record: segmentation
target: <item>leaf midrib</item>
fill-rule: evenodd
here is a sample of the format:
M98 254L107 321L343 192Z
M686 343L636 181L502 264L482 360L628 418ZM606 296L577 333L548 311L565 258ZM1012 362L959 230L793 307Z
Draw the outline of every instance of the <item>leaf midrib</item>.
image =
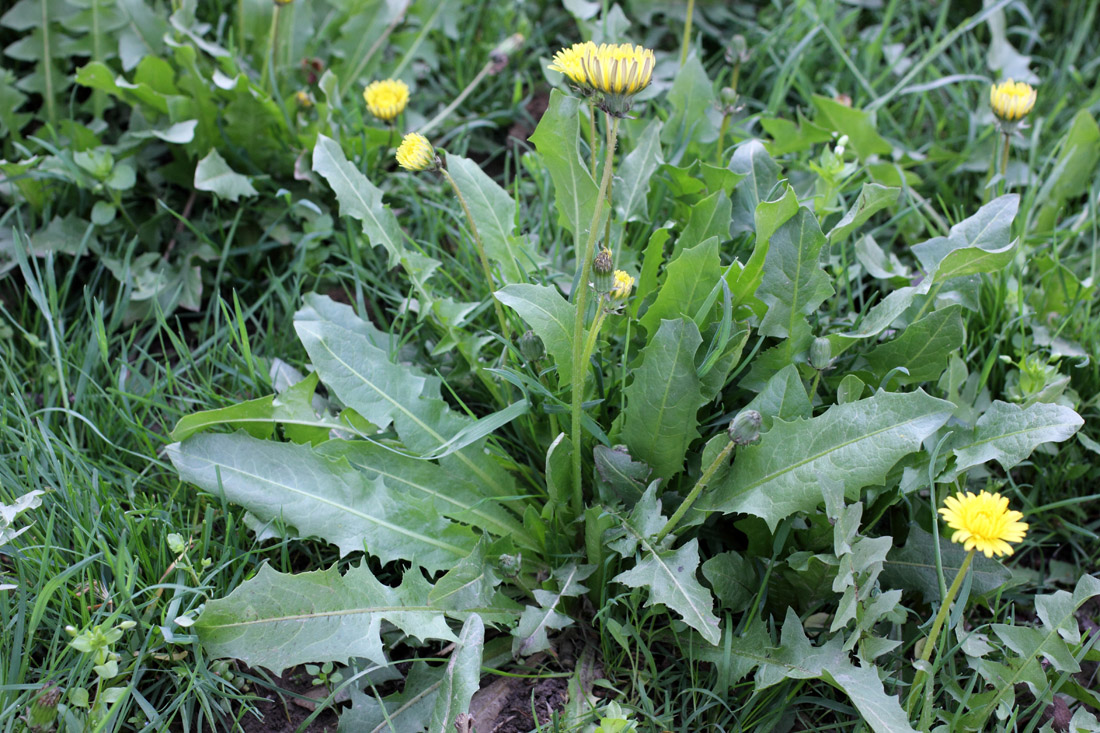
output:
M773 480L777 477L786 474L836 451L891 430L897 429L913 423L919 420L926 419L935 415L935 413L927 413L916 417L910 418L904 421L892 424L868 433L864 433L853 439L836 445L772 473L738 491L733 493L732 497L736 497L761 486Z
M376 525L438 547L461 557L465 557L467 552L461 548L446 542L420 534L365 513L347 505L339 503L323 497L259 475L229 464L221 463L203 456L191 454L191 458L204 462L220 471L229 471L265 484L281 488L292 494L311 499L365 520Z

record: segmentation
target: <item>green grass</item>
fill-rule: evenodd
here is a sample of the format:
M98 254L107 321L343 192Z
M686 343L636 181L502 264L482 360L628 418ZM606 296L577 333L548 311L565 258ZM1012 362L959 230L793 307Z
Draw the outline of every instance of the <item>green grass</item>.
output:
M131 691L106 730L199 730L202 721L220 731L247 709L249 695L220 677L191 634L163 635L175 619L231 592L266 562L286 573L351 562L320 541L257 541L239 509L183 485L162 452L173 424L184 415L270 394L273 358L303 369L308 359L289 325L303 293L339 293L452 385L480 415L492 401L454 355L430 356L422 344L424 328L403 308L412 292L358 236L358 223L335 217L328 226L271 197L257 218L249 205L210 204L183 221L184 230L211 249L199 311L152 312L133 323L125 319L135 292L115 281L100 258L60 255L16 261L0 283L0 377L0 502L32 490L45 491L43 506L20 517L33 525L3 555L3 575L18 586L0 602L0 731L21 730L16 719L46 680L72 687L93 686L92 661L69 646L65 628L138 621L116 645ZM734 32L744 35L752 56L740 69L740 104L728 141L763 135L758 119L809 108L812 95L849 94L857 108L878 108L878 132L923 156L907 168L921 178L904 205L866 228L897 254L968 216L985 200L989 161L999 143L986 113L987 83L950 80L953 75L987 76L988 27L982 22L962 34L953 32L982 6L939 3L914 10L897 0L874 12L824 0L816 3L700 8L696 24L711 79L729 79L723 46ZM614 596L597 614L617 619L626 647L600 622L598 646L608 684L635 711L641 730L862 730L852 707L821 681L787 681L760 691L668 634L668 615L644 607L641 594ZM529 117L523 106L545 90L539 59L574 37L574 22L559 8L481 2L464 9L457 37L438 41L439 70L425 74L423 94L443 105L466 86L495 40L521 27L530 36L507 73L489 77L437 134L437 142L498 172L520 205L520 231L537 233L553 261L569 262L544 172L520 158L528 142L504 138L510 125ZM1050 348L1036 341L1036 324L1077 345L1086 356L1064 356L1056 364L1077 396L1087 438L1100 441L1100 326L1095 285L1100 257L1100 180L1094 176L1086 194L1070 201L1056 232L1034 232L1028 223L1038 216L1038 185L1020 186L1025 258L1048 257L1094 285L1066 301L1062 318L1043 324L1020 306L1038 294L1039 283L1021 280L1023 260L982 283L977 311L967 313L965 360L994 399L1006 393L1014 363ZM975 614L975 625L1029 613L1031 592L1096 569L1100 561L1096 451L1075 440L996 481L1033 525L1015 560L1029 581ZM1076 109L1100 113L1100 46L1095 35L1098 2L1051 2L1008 7L1009 36L1042 79L1038 109L1011 154L1040 183L1049 173ZM456 301L481 300L479 264L463 242L463 212L442 184L401 174L386 191L414 242L444 263L441 278ZM143 198L129 216L171 228L181 219L185 198L177 187L160 208ZM519 465L542 465L522 433L537 428L522 420L501 433ZM669 19L631 31L667 52L676 49L680 21ZM27 206L15 206L0 221L21 239L45 225ZM894 48L919 72L903 79L886 67ZM106 244L132 266L135 250L123 236ZM855 282L849 298L858 305L881 296ZM168 547L168 534L179 533L190 546L182 559ZM630 224L627 241L645 241L652 223ZM58 196L86 203L88 194L60 183ZM757 600L762 610L782 616L764 587ZM876 527L883 534L903 529L893 514ZM319 201L325 194L301 186L295 196ZM726 525L703 530L718 547ZM1022 712L1017 729L1029 730L1032 713ZM492 307L481 307L480 323L492 323ZM230 6L202 11L213 22ZM732 615L722 621L735 629L744 620ZM911 521L926 506L913 499ZM317 238L299 237L310 222Z

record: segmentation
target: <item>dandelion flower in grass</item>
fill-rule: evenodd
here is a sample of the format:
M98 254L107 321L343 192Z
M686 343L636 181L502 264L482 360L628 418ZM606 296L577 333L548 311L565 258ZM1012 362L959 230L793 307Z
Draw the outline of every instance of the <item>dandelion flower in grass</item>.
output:
M655 63L654 51L628 43L624 44L602 44L598 47L593 44L588 44L581 59L583 68L588 82L592 87L603 93L633 95L643 90L650 84Z
M363 95L369 111L372 115L381 120L389 122L398 116L405 108L409 99L409 89L405 82L400 80L387 79L373 82L364 89Z
M650 85L655 64L654 51L632 44L612 44L590 45L585 49L581 60L588 86L603 94L601 107L611 115L622 117L629 111L633 96Z
M1017 122L1027 115L1034 107L1037 97L1037 91L1027 83L1008 80L999 84L992 85L990 91L990 101L994 113L1002 122Z
M610 295L611 300L617 302L625 301L631 294L635 283L635 279L624 271L620 270L615 270L613 276L613 281L611 286Z
M439 161L431 144L424 136L418 133L410 133L405 135L396 153L396 159L402 168L412 171L421 171L438 168Z
M596 46L591 42L575 43L570 47L559 50L554 56L552 62L548 67L551 70L557 71L563 74L572 82L584 88L588 88L588 81L582 61L583 57L590 47L595 50Z
M990 493L983 490L977 495L970 492L960 493L946 498L944 507L938 510L951 529L955 530L951 538L952 542L964 544L966 550L976 549L988 557L1014 554L1010 543L1022 542L1028 529L1028 524L1019 521L1024 516L1020 512L1008 509L1008 499L997 493Z

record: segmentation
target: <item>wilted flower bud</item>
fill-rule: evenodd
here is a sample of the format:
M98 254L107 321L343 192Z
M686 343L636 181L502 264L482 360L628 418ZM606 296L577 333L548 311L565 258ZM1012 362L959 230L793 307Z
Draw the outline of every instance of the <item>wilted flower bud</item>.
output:
M831 360L831 345L828 339L824 337L817 337L812 343L810 348L809 359L810 365L815 369L819 371L823 371L827 369Z
M545 353L544 344L541 338L535 334L532 330L528 330L520 337L518 345L521 355L529 362L533 362L542 358Z
M605 248L601 248L595 257L593 263L593 283L596 291L602 294L610 292L613 285L613 277L614 269L611 252Z
M728 429L730 439L735 445L742 446L755 442L759 436L762 419L761 415L757 410L742 410L731 422Z
M54 724L57 717L57 708L61 695L60 689L52 683L47 683L39 692L28 708L23 719L31 733L43 733L54 730Z

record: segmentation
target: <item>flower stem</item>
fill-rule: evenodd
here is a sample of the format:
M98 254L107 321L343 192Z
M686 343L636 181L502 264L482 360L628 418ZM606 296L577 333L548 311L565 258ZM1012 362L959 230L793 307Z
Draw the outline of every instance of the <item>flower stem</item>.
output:
M683 34L680 65L682 66L686 63L689 51L691 40L691 34L694 5L694 0L688 0L686 13L686 17Z
M606 218L604 240L604 248L609 248L611 240L611 214ZM608 184L606 194L606 201L608 206L612 207L613 175ZM610 150L610 126L608 126L608 138L607 142ZM617 256L618 252L613 253ZM612 165L609 161L608 165Z
M951 606L976 552L976 548L972 548L965 557L957 573L942 602L926 641L919 661L928 664ZM916 700L924 684L927 674L924 669L918 669L913 681L907 701L907 712L911 713Z
M446 168L442 166L440 170L451 186L464 211L473 236L480 262L485 275L491 298L501 331L501 335L506 339L510 338L510 330L499 302L493 295L494 286L491 268L473 217L466 201L455 181Z
M728 113L723 113L722 121L720 127L717 142L717 153L719 166L724 162L724 151L725 143L724 143L727 130L729 126L730 116Z
M687 512L710 481L716 471L727 459L735 444L731 439L723 448L700 477L688 495L675 512L667 521L656 537L653 544L658 545L668 533L672 531Z
M1010 134L1007 132L1003 132L1003 145L1001 159L1001 169L1000 167L1001 177L1002 191L1007 191L1007 166L1009 161L1010 147Z
M244 29L245 25L244 0L237 0L237 46L238 52L241 58L246 57L246 49Z
M596 317L586 339L582 355L582 363L588 364L597 340L599 331L606 317L607 313L606 309L600 303Z
M265 55L261 75L261 89L266 92L270 91L268 74L270 70L273 76L275 72L272 66L272 61L275 54L279 30L279 22L281 6L276 4L273 10L272 22L269 33L268 45Z
M597 170L597 155L596 134L595 111L595 104L590 97L588 105L589 109L588 121L589 125L589 138L591 163L590 172L595 177Z
M606 156L603 175L595 203L593 218L590 225L588 239L578 264L580 269L575 300L575 318L572 344L573 348L572 359L571 437L573 444L573 507L575 516L580 517L584 510L582 476L582 452L583 434L581 428L582 405L587 374L587 362L582 360L585 343L584 329L592 264L596 241L599 236L599 225L613 169L613 158L618 135L619 120L616 116L613 121Z

